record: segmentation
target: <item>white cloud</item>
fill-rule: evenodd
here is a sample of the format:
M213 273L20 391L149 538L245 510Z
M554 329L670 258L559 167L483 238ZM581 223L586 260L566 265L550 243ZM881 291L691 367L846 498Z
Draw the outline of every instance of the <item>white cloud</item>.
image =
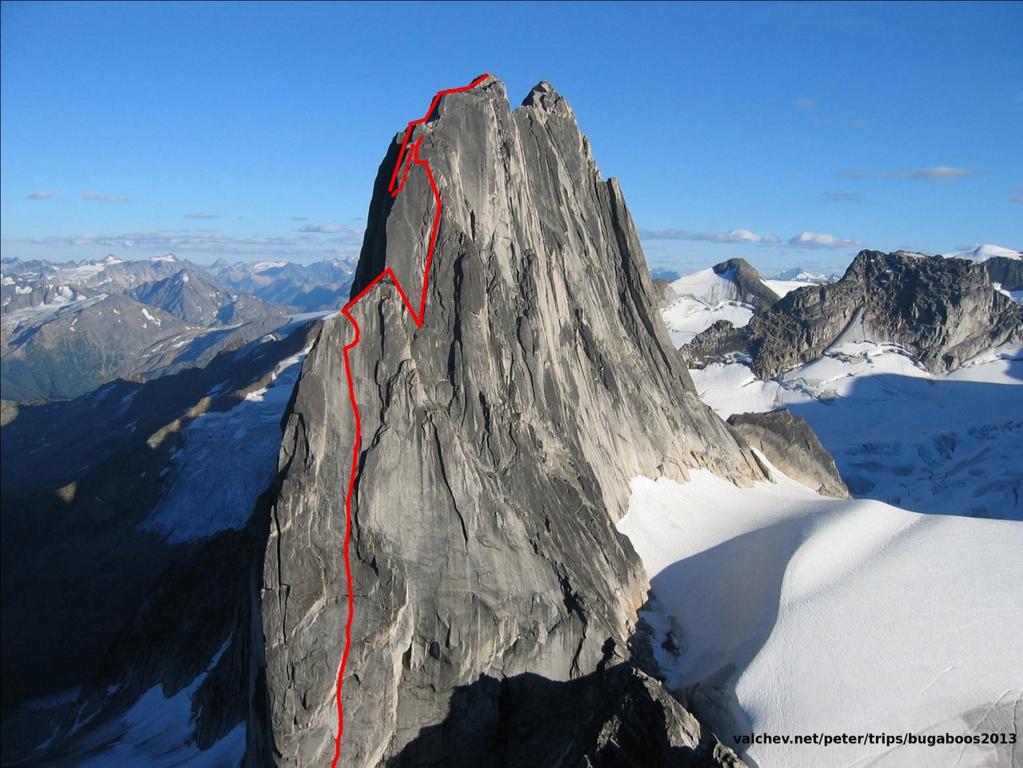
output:
M739 229L720 232L694 232L676 229L664 229L652 230L640 229L639 236L645 240L678 240L699 241L719 243L744 243L760 245L770 245L779 243L781 239L773 235L761 235L748 230Z
M789 239L788 244L795 247L832 249L856 247L860 245L858 241L844 239L825 233L803 232Z
M320 225L306 225L299 230L300 232L309 233L320 233L333 234L345 232L346 228L340 226L335 224L322 224Z
M213 213L195 212L193 213L186 213L183 217L187 219L204 220L218 219L220 215Z
M35 191L27 195L28 199L37 200L53 199L58 197L58 193L54 191Z
M948 181L970 176L977 175L977 171L971 169L946 166L936 166L925 168L915 171L911 174L912 178L919 180L930 181Z
M121 204L133 202L134 198L89 191L82 194L82 198L86 200L109 203Z
M946 182L972 176L980 175L979 171L967 168L948 166L932 166L913 170L861 171L849 170L841 172L839 176L845 179L855 180L872 178L889 179L910 179L931 182Z
M278 257L297 258L301 257L324 258L343 257L356 255L361 244L361 233L353 230L340 233L335 237L325 238L312 234L233 236L209 229L203 230L167 230L137 231L45 237L14 241L53 249L65 247L78 248L96 248L143 253L211 254L229 256Z

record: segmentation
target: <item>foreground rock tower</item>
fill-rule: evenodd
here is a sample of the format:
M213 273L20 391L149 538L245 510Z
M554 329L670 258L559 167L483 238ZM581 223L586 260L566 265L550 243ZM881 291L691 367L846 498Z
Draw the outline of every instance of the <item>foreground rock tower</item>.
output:
M639 559L613 523L626 511L632 475L685 477L689 468L704 467L743 485L764 476L754 457L726 425L701 403L656 314L653 288L629 211L616 180L603 181L570 106L548 83L539 83L513 112L501 82L488 78L471 91L443 97L429 122L414 129L444 201L423 326L417 329L389 280L372 289L353 310L362 338L351 354L352 378L362 417L362 450L352 506L351 558L355 611L343 691L344 725L341 766L457 764L492 736L496 723L522 716L507 710L534 686L586 676L621 661L647 586ZM340 315L328 321L308 358L286 419L277 496L273 504L261 595L271 756L280 765L330 765L338 721L334 687L344 644L347 592L342 555L345 499L355 430L341 351L354 331ZM389 265L416 305L435 205L425 172L414 167L401 194L393 199L387 189L403 136L399 134L384 157L374 190L353 296ZM440 736L408 749L431 730ZM518 679L514 695L499 680Z

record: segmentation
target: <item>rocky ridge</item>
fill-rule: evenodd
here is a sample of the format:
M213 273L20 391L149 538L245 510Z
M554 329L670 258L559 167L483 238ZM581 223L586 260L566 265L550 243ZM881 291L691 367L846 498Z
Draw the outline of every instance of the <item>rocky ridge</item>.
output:
M234 348L306 318L293 315L340 307L351 284L352 266L340 260L303 265L283 262L204 266L169 255L127 262L110 255L104 260L64 264L4 258L0 283L0 355L0 377L6 399L23 402L75 398L118 378L139 377L154 379L190 367L204 367L220 352Z
M228 293L198 272L183 269L170 277L143 285L131 292L132 296L143 303L161 310L192 326L228 325L248 321L275 321L279 325L286 321L288 314L282 307L271 304L251 295Z
M839 281L831 284L804 287L790 292L769 309L754 316L745 328L736 329L721 321L697 336L682 352L696 366L732 353L748 355L753 373L766 379L815 359L834 343L864 340L889 342L901 345L921 365L933 373L953 370L980 352L1021 338L1023 307L992 287L986 266L959 259L930 258L903 252L887 254L875 251L861 251Z
M499 681L529 673L549 682L578 680L627 655L628 638L647 586L640 561L612 523L626 511L632 475L685 477L689 468L704 467L743 485L765 477L752 452L699 399L656 314L654 290L619 183L602 179L570 106L548 83L540 83L513 112L501 83L490 77L472 91L443 97L432 120L414 130L443 196L443 213L427 296L426 323L416 330L390 284L374 289L354 308L362 342L351 354L352 377L362 417L362 446L352 508L351 558L355 612L344 690L343 765L364 766L397 760L422 732L446 722L454 744L474 733L475 714L450 711L453 693L487 676ZM347 593L341 558L344 501L355 428L344 380L342 347L352 336L346 322L331 318L305 363L286 421L263 578L261 627L265 635L269 741L249 751L265 750L279 766L329 763L337 724L335 681L342 649ZM402 135L390 145L378 174L352 296L388 265L413 296L420 282L434 203L424 173L415 170L396 200L386 190ZM501 686L484 687L474 711L502 703Z

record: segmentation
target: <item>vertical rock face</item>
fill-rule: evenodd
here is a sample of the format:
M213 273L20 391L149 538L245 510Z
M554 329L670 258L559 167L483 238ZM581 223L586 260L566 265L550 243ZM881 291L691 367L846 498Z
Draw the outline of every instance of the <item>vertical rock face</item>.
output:
M1018 291L1023 290L1023 258L993 257L981 263L991 283L998 283L1003 290L1010 291Z
M353 309L362 338L351 354L352 379L361 414L362 447L352 506L351 566L355 609L343 694L344 718L341 765L368 766L391 760L425 728L445 722L454 693L486 676L497 680L528 672L555 681L582 677L624 650L647 585L640 561L612 523L625 512L632 475L684 477L687 468L706 467L741 484L764 477L751 453L699 399L657 316L653 290L633 223L617 182L602 180L568 102L542 82L511 112L502 83L489 78L472 91L443 97L431 121L414 129L444 201L440 229L429 280L425 321L417 330L390 281L375 286ZM345 496L355 432L341 349L355 333L343 317L329 320L306 362L286 421L278 499L273 503L261 598L273 756L280 765L329 765L337 726L335 683L344 643L347 595L342 552ZM386 190L402 136L397 137L380 167L353 296L389 266L417 306L435 203L424 170L413 167L403 192L393 199Z
M785 409L763 413L732 414L727 422L751 446L761 451L771 463L791 478L820 494L840 498L851 498L849 491L841 477L833 459L808 423L801 417Z

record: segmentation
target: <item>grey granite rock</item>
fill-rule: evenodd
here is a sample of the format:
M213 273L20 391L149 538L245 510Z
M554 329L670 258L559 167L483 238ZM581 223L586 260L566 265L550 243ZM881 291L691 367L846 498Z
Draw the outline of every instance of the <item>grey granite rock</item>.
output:
M673 298L673 292L671 288L671 281L654 278L652 281L654 289L654 296L658 307L663 309L669 305Z
M998 283L1003 290L1012 291L1018 291L1023 290L1023 259L1019 258L1014 259L1005 257L993 257L981 263L991 283Z
M709 363L728 361L734 358L749 363L748 351L750 339L747 328L737 328L727 320L718 320L679 349L679 353L689 368L702 369Z
M535 768L539 766L614 768L634 766L695 767L729 766L737 768L744 765L731 749L723 746L655 679L624 663L568 682L554 682L529 674L498 680L486 676L455 691L447 720L424 731L388 764L392 768L475 768L483 765L498 768ZM468 734L464 723L471 718L474 726Z
M823 495L841 498L852 498L838 471L834 461L810 426L803 418L783 409L771 412L735 414L728 418L728 424L753 447L761 451L771 463L794 480Z
M766 310L780 298L764 281L759 272L745 260L740 258L733 258L717 264L712 267L714 273L731 282L734 286L731 296L723 297L750 305L757 311ZM672 281L653 279L659 307L665 308L682 296L687 295L684 289L680 290L675 288Z
M780 297L766 284L758 271L744 259L734 258L714 265L713 270L716 274L729 279L736 284L743 301L751 305L759 312L763 311L771 307Z
M766 311L755 315L745 329L731 330L716 325L695 338L684 354L697 364L737 351L749 355L754 373L766 379L820 357L829 346L840 341L870 340L892 342L903 346L919 363L932 372L952 371L975 355L1000 344L1020 339L1023 327L1023 308L992 287L985 265L959 259L930 258L904 252L887 254L875 251L861 251L838 282L793 290Z
M555 682L582 677L597 668L609 646L624 649L647 586L640 559L612 524L626 509L632 475L685 477L689 468L705 467L742 485L765 476L749 450L699 398L657 315L654 294L636 231L617 182L602 180L570 106L547 82L536 86L519 109L510 111L502 83L490 78L473 91L443 97L433 120L415 130L443 197L443 212L423 328L416 329L390 283L380 284L354 309L362 339L350 358L362 421L362 445L354 495L351 546L354 606L351 649L344 679L343 766L372 766L397 757L423 730L446 721L454 692L485 675L498 680L527 673ZM354 433L341 349L354 333L341 316L329 320L307 359L286 420L279 493L272 506L262 594L271 754L279 765L329 765L337 723L334 697L347 609L342 554L345 498ZM397 199L386 192L401 136L390 146L378 174L353 296L389 265L416 302L434 204L424 174L416 169Z

